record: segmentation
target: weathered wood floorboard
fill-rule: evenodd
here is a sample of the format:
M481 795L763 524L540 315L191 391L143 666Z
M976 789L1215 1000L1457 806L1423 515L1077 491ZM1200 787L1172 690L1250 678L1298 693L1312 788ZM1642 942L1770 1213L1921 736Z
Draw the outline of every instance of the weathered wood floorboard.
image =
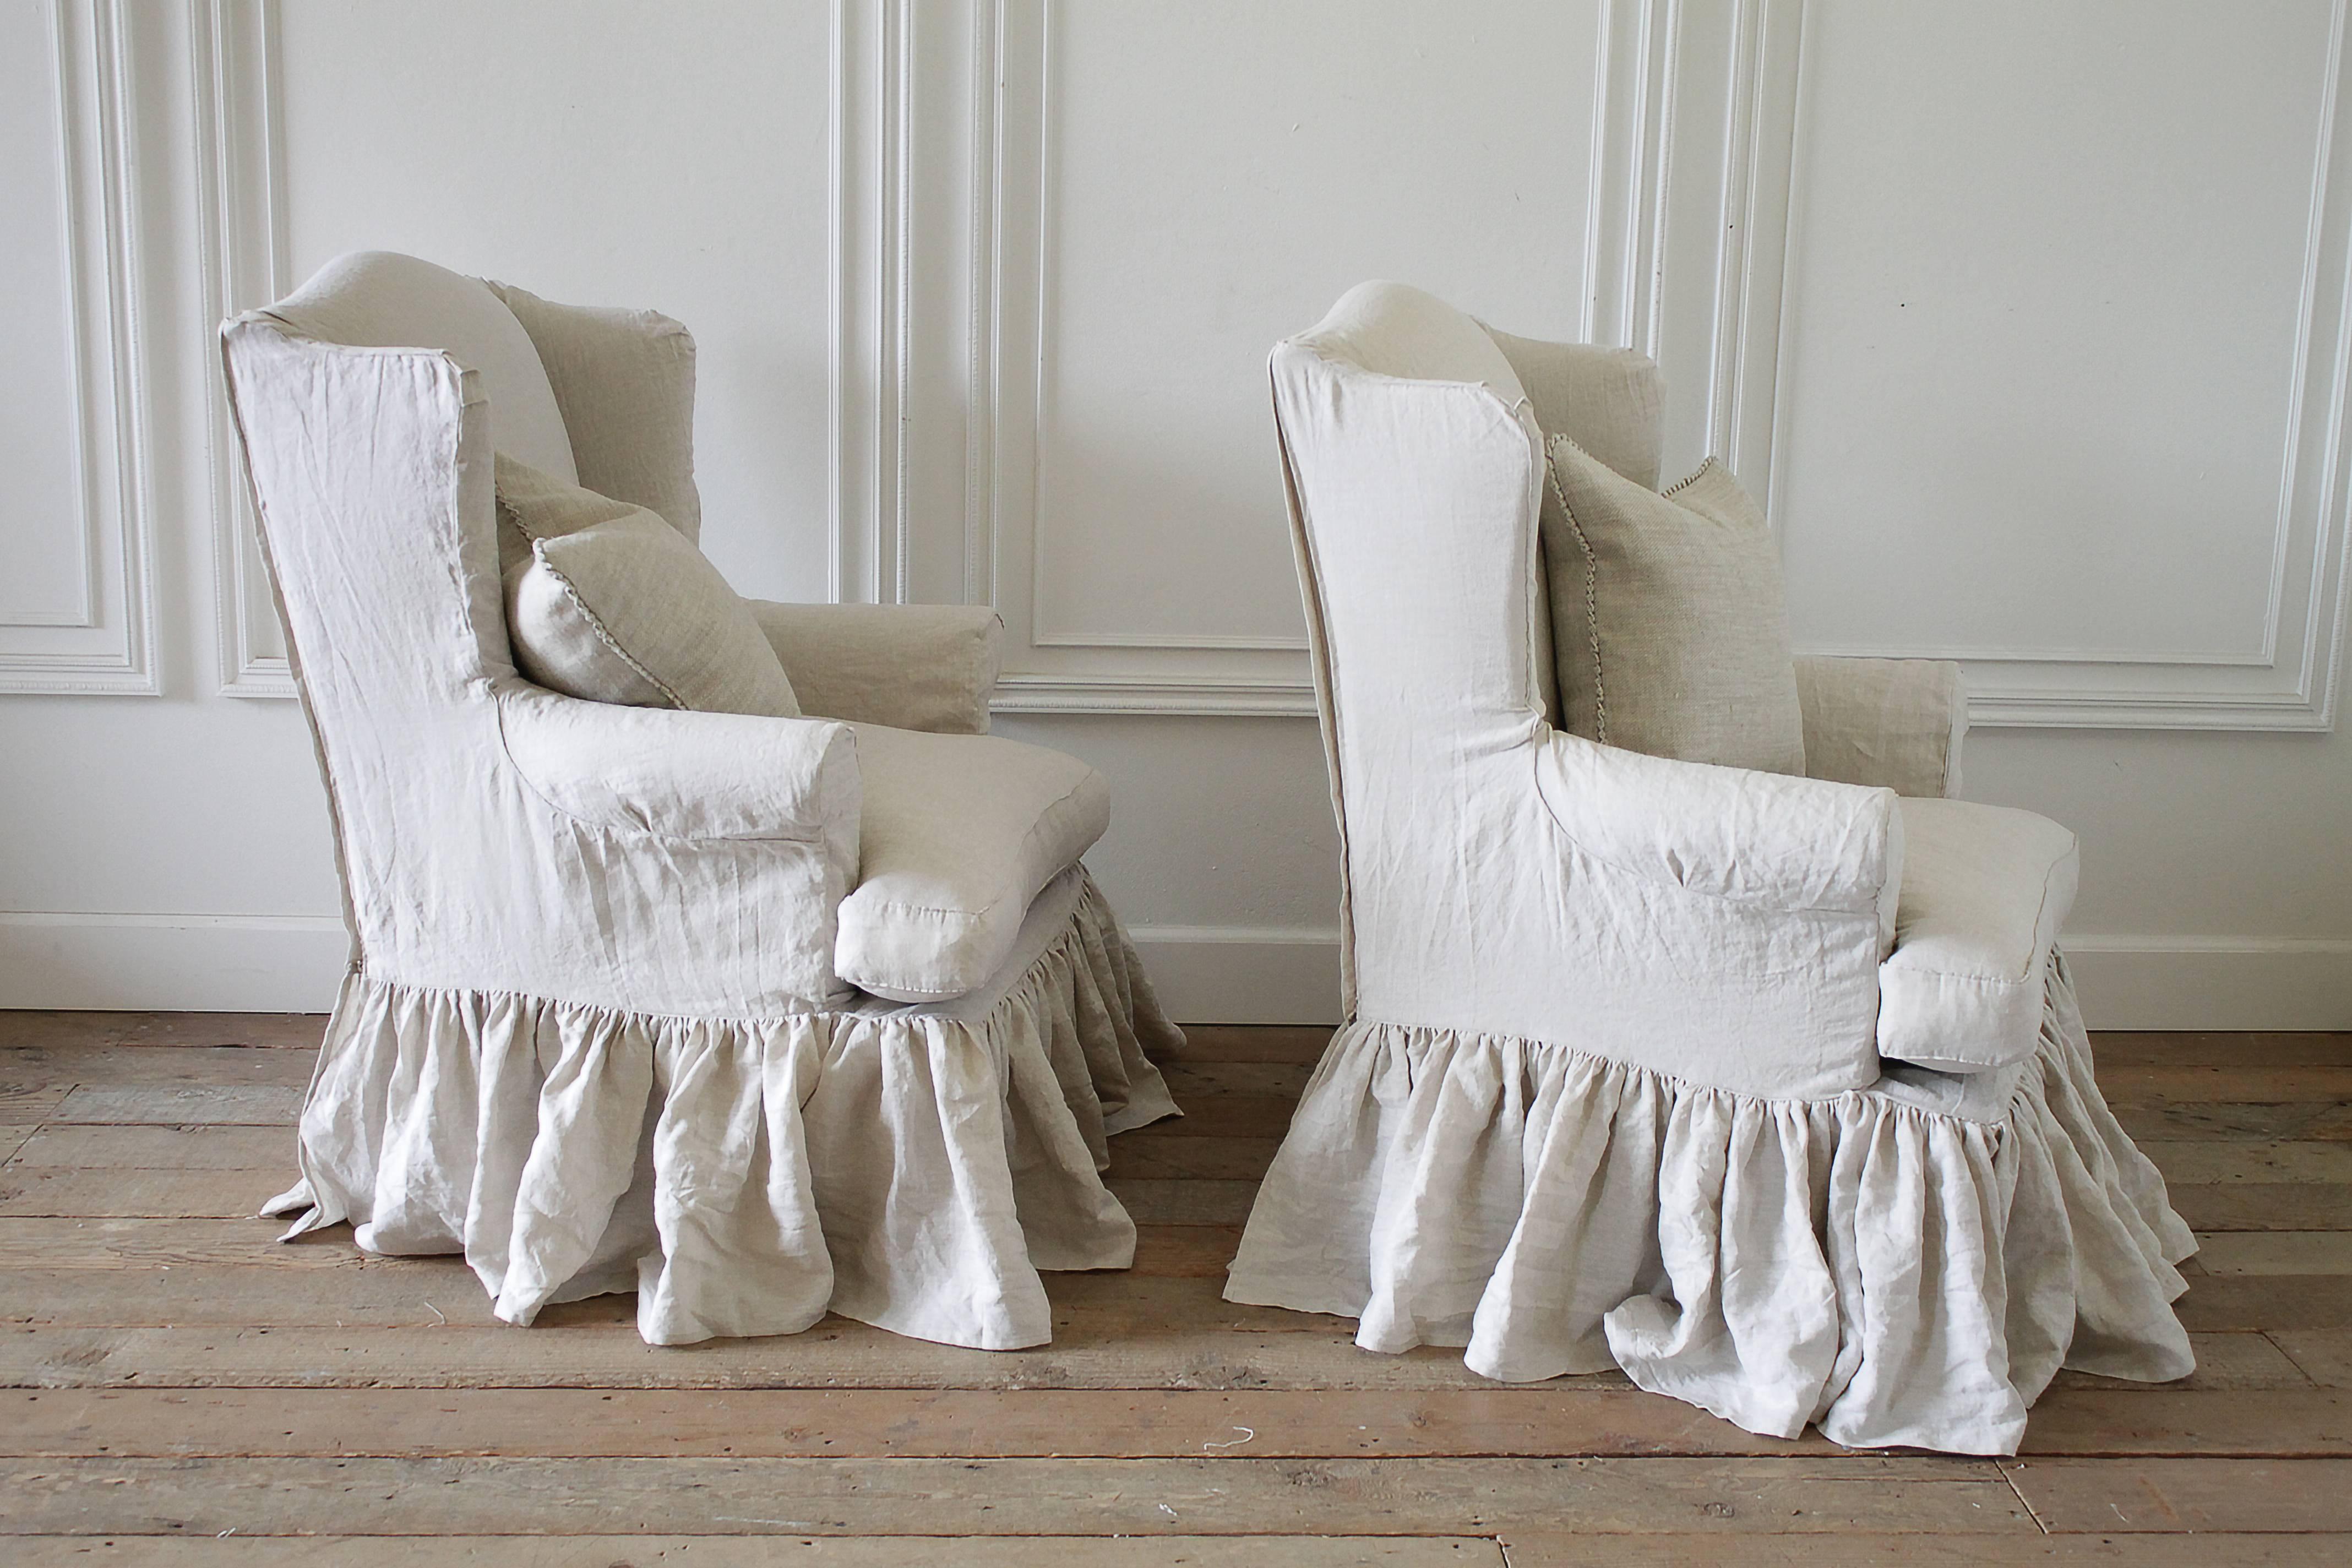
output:
M783 1563L798 1568L1507 1568L1498 1542L1480 1537L1381 1537L1244 1536L927 1538L591 1535L548 1538L499 1535L440 1537L165 1538L21 1537L10 1541L13 1568L769 1568Z
M0 1392L0 1456L207 1458L352 1455L395 1458L512 1457L897 1458L1015 1457L1190 1458L1782 1456L1840 1451L1815 1434L1792 1441L1756 1436L1702 1411L1629 1389L1545 1386L1418 1391L1024 1391L1017 1399L976 1390L743 1390L713 1394L677 1390L504 1389L58 1390ZM2024 1447L2029 1457L2125 1455L2286 1458L2352 1456L2352 1394L2311 1389L2210 1393L2055 1389L2035 1408Z
M428 1268L462 1271L456 1258L382 1258L358 1252L348 1228L340 1226L310 1233L288 1245L277 1240L287 1226L284 1220L252 1217L232 1220L47 1217L0 1217L0 1270L149 1268L160 1265L212 1264L273 1269L360 1267ZM1239 1241L1236 1226L1139 1225L1133 1275L1223 1278Z
M1736 1538L1677 1536L1615 1537L1598 1542L1589 1535L1514 1531L1500 1538L1509 1568L1589 1568L1603 1563L1619 1568L2011 1568L2022 1564L2130 1564L2134 1568L2339 1568L2352 1558L2352 1536L2309 1534L2065 1536L1892 1536L1864 1534L1800 1536L1758 1534Z
M2058 1458L2004 1461L2002 1467L2042 1528L2053 1533L2113 1533L2127 1531L2352 1531L2352 1460L2327 1458L2276 1460L2216 1458L2199 1457L2095 1460Z
M2103 1083L2206 1244L2179 1307L2200 1361L2196 1376L2156 1389L2063 1372L2036 1409L2017 1462L1844 1454L1821 1438L1763 1439L1609 1374L1512 1388L1478 1379L1450 1349L1385 1357L1357 1350L1349 1321L1223 1303L1223 1271L1328 1029L1196 1028L1165 1069L1187 1117L1114 1140L1109 1181L1141 1225L1133 1272L1048 1277L1056 1342L1003 1355L927 1345L833 1318L803 1335L656 1351L637 1340L630 1297L551 1307L531 1331L499 1325L461 1260L363 1258L341 1226L285 1247L250 1208L293 1180L292 1129L325 1020L315 1016L0 1013L0 1525L8 1563L192 1564L730 1568L779 1560L847 1568L935 1562L997 1568L1389 1564L1686 1563L2338 1563L2352 1561L2352 1036L2104 1035L2095 1046Z
M1804 1457L1786 1458L1508 1459L899 1459L882 1462L823 1459L106 1459L0 1462L0 1491L13 1497L0 1532L32 1534L521 1533L541 1529L567 1533L999 1534L1492 1534L1513 1528L1640 1533L1736 1531L2034 1534L2037 1527L1993 1462L1950 1458ZM2331 1467L2337 1461L2190 1461L2197 1464ZM2334 1515L2324 1502L2303 1510L2316 1519Z

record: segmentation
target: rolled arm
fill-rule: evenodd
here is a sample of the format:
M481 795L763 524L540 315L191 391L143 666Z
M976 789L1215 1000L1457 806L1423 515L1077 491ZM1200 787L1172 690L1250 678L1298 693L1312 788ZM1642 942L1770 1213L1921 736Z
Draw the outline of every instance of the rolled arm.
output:
M552 808L581 823L614 831L692 840L795 841L820 846L855 879L861 793L853 731L831 721L697 712L583 701L518 682L499 696L499 711L506 754L529 787Z
M1892 791L1648 756L1555 732L1538 767L1538 789L1558 827L1584 853L1616 868L1694 894L1783 910L1875 916L1881 929L1881 957L1891 947L1903 860L1902 821Z
M1960 748L1968 727L1966 697L1958 665L1948 661L1801 656L1796 662L1808 772L1813 779L1885 787L1906 797L1944 798L1958 794Z
M749 605L788 674L804 712L834 719L942 733L985 733L989 727L989 704L1000 669L1002 621L993 609L983 606L897 605L787 605L754 600Z

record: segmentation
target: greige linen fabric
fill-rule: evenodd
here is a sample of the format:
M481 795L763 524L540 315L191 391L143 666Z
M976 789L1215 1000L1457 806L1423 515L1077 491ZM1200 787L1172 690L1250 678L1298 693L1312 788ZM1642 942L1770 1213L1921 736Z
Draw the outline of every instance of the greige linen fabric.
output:
M570 485L501 454L496 463L496 494L502 527L502 573L509 635L520 669L544 687L592 701L791 718L802 716L790 679L751 611L693 543L648 510ZM509 537L524 548L509 560Z
M1779 1436L1814 1421L1841 1442L2012 1452L2029 1405L2062 1363L2145 1381L2182 1376L2194 1362L2170 1303L2194 1241L2098 1097L2063 959L2049 954L2031 1018L1930 1009L1940 1039L1966 1034L1988 1067L1962 1074L1883 1059L1879 1027L1894 967L2006 975L2011 955L2049 943L2042 915L2057 870L2032 858L2055 826L1981 807L1919 814L1929 853L1913 862L1910 804L1888 788L1645 755L1556 731L1543 708L1532 619L1546 454L1528 401L1486 369L1478 325L1416 290L1370 284L1271 358L1276 405L1342 850L1343 1029L1318 1067L1255 1205L1226 1289L1229 1300L1355 1316L1367 1348L1460 1343L1477 1370L1515 1381L1619 1364L1639 1384ZM1969 840L2002 852L1997 890L1952 875L1950 850Z
M996 611L985 606L906 605L789 605L753 600L751 608L792 679L804 711L837 719L940 733L983 734L990 729L989 702L1000 671L1003 623Z
M1663 495L1622 476L1563 436L1548 441L1548 497L1540 516L1564 727L1572 733L1647 754L1805 776L1803 728L1777 543L1759 510L1713 458Z
M353 958L300 1124L297 1230L352 1219L362 1247L394 1253L463 1251L508 1320L526 1322L547 1302L634 1288L648 1340L790 1331L828 1310L951 1343L997 1348L1042 1342L1052 1330L1038 1268L1122 1267L1133 1228L1100 1179L1107 1133L1175 1112L1148 1053L1179 1042L1084 868L1063 864L1024 906L994 969L965 994L914 1009L859 992L838 973L840 910L861 879L865 741L845 722L585 702L525 679L513 664L500 579L489 379L468 361L482 286L404 258L340 262L287 302L225 323L222 352L292 659L326 782ZM599 377L597 429L627 443L634 386L653 435L625 454L583 453L582 473L626 476L627 503L691 494L690 454L677 437L691 362L661 320L547 307L538 330L572 334L555 360L578 394ZM385 319L373 289L466 301L446 321L423 308L358 346L294 326ZM954 781L971 737L929 736L939 776ZM1027 879L1026 836L1001 861Z
M1358 1019L1327 1050L1255 1205L1226 1291L1229 1300L1356 1317L1363 1347L1393 1354L1424 1344L1463 1346L1471 1369L1508 1384L1621 1368L1641 1387L1685 1400L1758 1433L1793 1438L1811 1422L1840 1444L2013 1453L2031 1405L2062 1366L2146 1382L2187 1375L2194 1357L2169 1304L2187 1286L2174 1264L2196 1249L2155 1172L2101 1100L2063 965L2052 976L2035 1052L1969 1105L1949 1079L1896 1077L1836 1095L1751 1097L1547 1041Z
M410 986L356 972L344 984L299 1127L300 1182L266 1209L301 1215L289 1236L349 1220L363 1251L396 1255L462 1253L505 1321L528 1325L547 1304L635 1289L640 1333L651 1344L800 1331L830 1311L940 1343L1004 1350L1048 1342L1053 1321L1036 1270L1122 1268L1133 1260L1134 1225L1101 1181L1108 1135L1176 1113L1147 1051L1173 1044L1130 947L1082 870L1072 869L1034 903L1009 963L985 990L922 1008L871 1001L827 1012L720 1019L635 1014L527 995Z
M646 508L698 544L701 522L698 492L694 481L692 437L696 384L694 340L683 324L654 311L551 303L519 288L493 281L487 287L510 309L535 347L577 460L577 482L592 491Z
M1960 751L1968 728L1967 702L1959 666L1949 661L1799 656L1794 666L1803 715L1806 769L1810 776L1890 788L1906 796L1936 797L1957 795L1960 790Z
M961 994L983 985L1007 961L1032 900L1097 841L1109 824L1110 798L1107 780L1088 765L1056 752L997 738L941 735L856 723L853 726L864 793L858 881L840 907L835 967L842 979L874 995L916 1004Z
M1882 1058L1968 1073L2009 1066L2032 1054L2053 947L2077 891L2079 863L2075 835L2032 813L1954 800L1906 798L1901 802L1906 856L1894 949L1881 968L1878 1046Z
M1551 342L1517 336L1487 327L1486 332L1516 374L1536 424L1549 437L1566 437L1631 481L1650 489L1657 489L1664 435L1664 383L1654 362L1631 351L1597 345ZM1561 721L1549 570L1538 567L1529 612L1537 656L1538 693L1544 711L1556 723ZM1538 538L1538 562L1544 561L1543 543Z
M1520 337L1486 327L1486 331L1513 369L1538 428L1549 438L1566 438L1632 483L1654 491L1659 489L1664 431L1664 384L1655 363L1628 349L1578 343L1558 343Z
M579 479L571 437L537 346L488 284L394 252L359 252L332 260L302 289L262 312L300 336L351 346L401 348L431 343L478 376L480 396L492 404L490 446L569 483Z

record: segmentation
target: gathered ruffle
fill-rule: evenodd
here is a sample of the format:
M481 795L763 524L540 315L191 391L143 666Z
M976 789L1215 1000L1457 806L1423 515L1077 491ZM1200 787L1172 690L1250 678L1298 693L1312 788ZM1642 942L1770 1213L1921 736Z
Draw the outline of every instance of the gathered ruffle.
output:
M646 1016L520 995L415 988L354 973L345 980L299 1124L301 1182L268 1212L308 1208L289 1236L349 1219L361 1248L392 1255L462 1253L507 1321L526 1325L549 1303L635 1289L640 1333L652 1343L800 1331L831 1310L903 1334L971 1348L1015 1349L1050 1341L1050 1311L1037 1270L1126 1268L1133 1259L1135 1226L1101 1180L1110 1134L1178 1113L1149 1052L1178 1044L1122 929L1084 871L1073 869L1038 898L1000 986L938 1006L871 1004L846 1010L741 1020Z
M2186 1376L2194 1359L2170 1304L2187 1287L2174 1265L2196 1250L2155 1169L2131 1143L2100 1097L2063 959L2053 962L2037 1056L1993 1083L1923 1075L1826 1099L1778 1100L1732 1094L1547 1043L1372 1023L1349 1026L1322 1059L1255 1207L1225 1292L1229 1300L1358 1317L1360 1345L1393 1353L1422 1344L1461 1345L1474 1372L1515 1384L1620 1366L1639 1386L1688 1401L1759 1434L1794 1437L1811 1421L1841 1444L2014 1453L2031 1405L2062 1365L2147 1382Z

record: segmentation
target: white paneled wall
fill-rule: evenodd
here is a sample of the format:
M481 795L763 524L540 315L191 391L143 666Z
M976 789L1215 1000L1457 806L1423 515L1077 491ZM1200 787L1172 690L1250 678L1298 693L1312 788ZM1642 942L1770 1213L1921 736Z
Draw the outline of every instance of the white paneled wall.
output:
M1939 7L1847 0L1324 0L1163 5L1109 0L853 0L756 3L0 0L0 342L14 371L0 405L0 1005L320 1006L343 956L324 814L218 404L210 327L350 247L400 248L568 300L653 305L697 331L707 547L740 588L772 597L993 601L1012 631L1000 728L1093 760L1116 784L1116 825L1093 861L1184 1017L1308 1020L1334 1008L1336 856L1263 383L1264 351L1366 276L1412 279L1516 331L1633 343L1669 368L1673 463L1716 451L1770 500L1808 647L1965 658L1978 693L1968 793L2057 816L2084 835L2086 885L2070 935L2095 1024L2352 1027L2352 743L2341 734L2352 185L2342 0L1993 0Z

